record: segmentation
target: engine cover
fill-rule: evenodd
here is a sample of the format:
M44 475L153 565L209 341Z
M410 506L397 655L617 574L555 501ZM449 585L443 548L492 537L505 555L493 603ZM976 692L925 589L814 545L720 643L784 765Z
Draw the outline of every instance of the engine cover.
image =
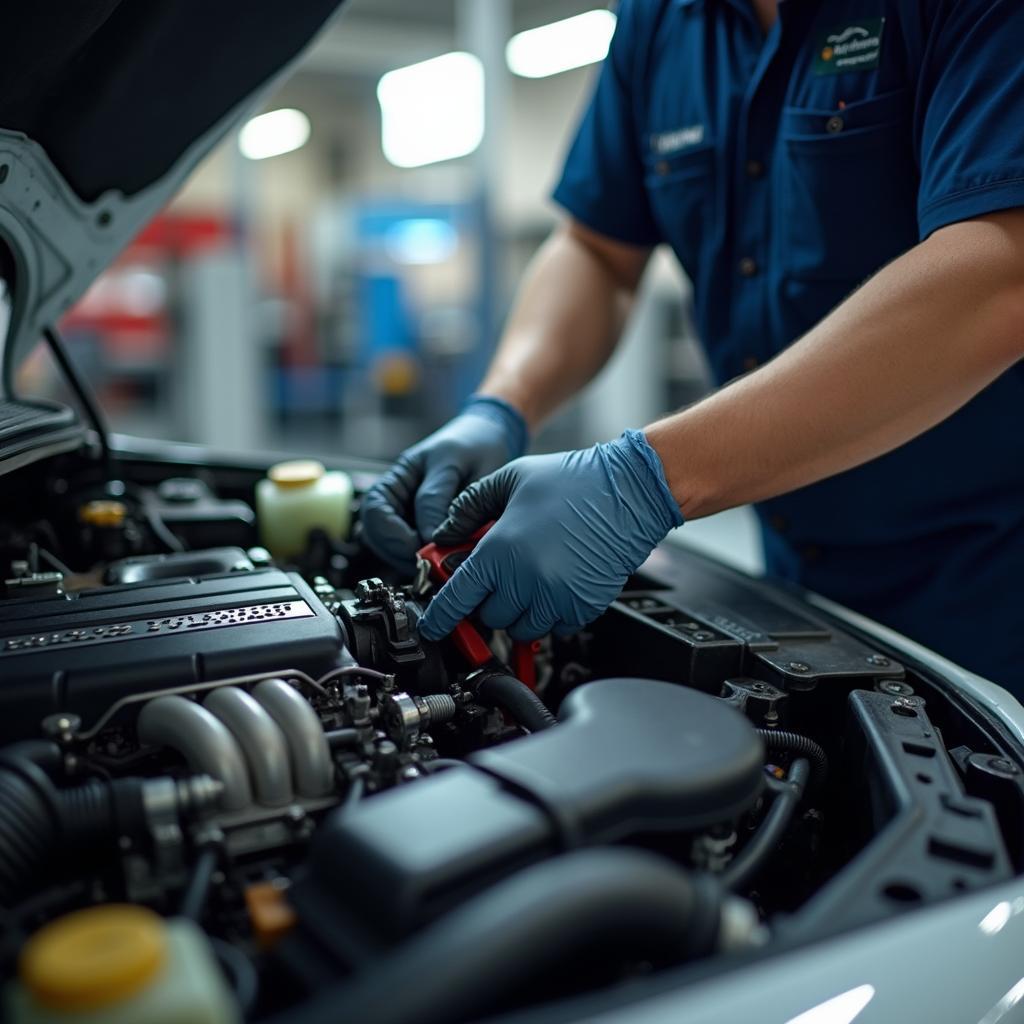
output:
M620 677L595 681L573 691L561 706L558 726L469 756L467 768L452 768L413 786L397 788L364 803L329 814L313 843L310 874L290 893L306 929L317 934L318 948L339 950L347 944L340 934L353 916L375 937L393 942L497 880L558 850L611 843L650 832L688 833L712 824L728 822L751 807L763 788L764 745L752 726L733 708L714 697L664 682Z
M290 668L317 674L337 665L344 648L341 625L298 575L270 569L93 589L66 596L7 601L0 629L0 740L38 734L40 719L57 711L80 715L86 727L116 699L131 693L186 685L210 679Z

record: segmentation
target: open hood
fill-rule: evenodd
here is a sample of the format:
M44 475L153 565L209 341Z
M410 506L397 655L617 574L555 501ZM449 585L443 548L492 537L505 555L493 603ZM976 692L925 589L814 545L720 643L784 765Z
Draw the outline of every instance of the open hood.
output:
M68 310L135 235L163 207L196 165L223 137L256 110L288 66L336 10L342 0L304 0L299 5L257 0L84 0L71 4L56 0L14 6L4 15L5 59L0 69L0 272L6 309L0 322L0 470L55 450L36 436L40 430L54 442L59 430L64 448L72 442L67 411L19 401L13 391L14 368L43 332Z

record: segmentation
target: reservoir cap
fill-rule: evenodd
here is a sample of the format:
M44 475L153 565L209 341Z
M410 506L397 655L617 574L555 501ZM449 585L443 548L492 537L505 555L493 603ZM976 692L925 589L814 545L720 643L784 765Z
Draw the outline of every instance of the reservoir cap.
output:
M268 470L268 477L276 485L281 488L294 488L308 486L316 482L322 478L325 472L324 464L316 460L293 460L275 464Z
M143 907L124 904L111 904L73 912L46 925L32 936L22 950L19 966L20 979L39 1005L63 1011L86 1011L108 1006L129 998L147 987L164 966L168 957L165 923L159 915Z

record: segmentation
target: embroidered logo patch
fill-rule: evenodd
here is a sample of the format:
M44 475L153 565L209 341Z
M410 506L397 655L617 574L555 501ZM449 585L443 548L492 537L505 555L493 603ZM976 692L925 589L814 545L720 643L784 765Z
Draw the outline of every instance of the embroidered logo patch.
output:
M652 151L660 156L664 156L699 145L703 142L705 133L704 124L698 124L651 135L650 141Z
M871 18L849 23L823 33L817 42L813 65L814 74L822 75L874 69L878 66L885 18Z

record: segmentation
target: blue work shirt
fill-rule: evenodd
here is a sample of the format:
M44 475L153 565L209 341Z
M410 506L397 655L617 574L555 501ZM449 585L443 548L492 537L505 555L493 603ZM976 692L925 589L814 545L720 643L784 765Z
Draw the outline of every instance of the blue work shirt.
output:
M643 247L668 242L693 282L695 322L719 384L759 366L810 329L876 270L945 225L1024 204L1024 0L780 0L778 22L765 34L748 0L623 0L611 48L554 197L578 221L612 238ZM956 414L914 441L863 466L759 505L769 571L843 601L1024 696L1024 363L1018 363Z

